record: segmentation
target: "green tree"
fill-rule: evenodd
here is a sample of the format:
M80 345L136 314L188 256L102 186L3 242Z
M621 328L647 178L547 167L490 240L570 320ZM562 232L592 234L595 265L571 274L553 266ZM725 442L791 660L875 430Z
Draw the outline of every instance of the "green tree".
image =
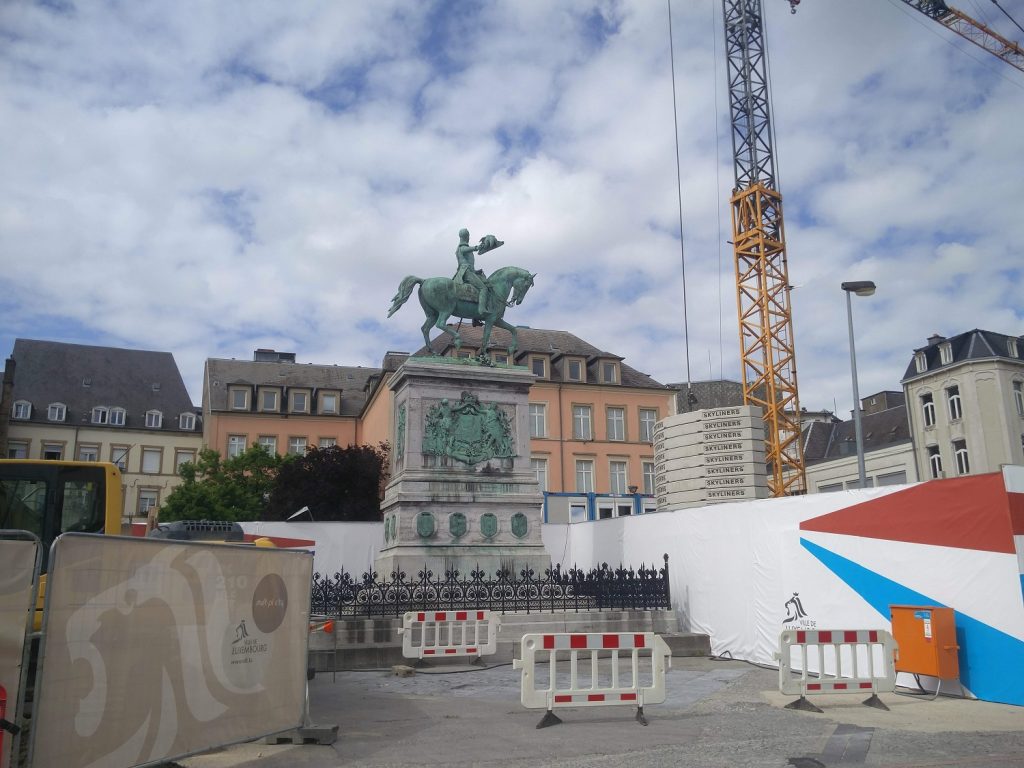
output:
M286 463L280 469L262 520L285 520L303 507L308 507L314 521L380 521L380 502L391 450L387 442L375 446L362 446L312 448L304 455ZM299 520L309 520L309 516L302 516Z
M258 445L253 445L237 456L222 460L218 452L211 449L201 450L196 462L187 462L180 467L178 473L185 481L171 492L160 509L160 522L199 519L226 521L251 521L260 519L272 490L280 468L288 464L290 459L271 454Z

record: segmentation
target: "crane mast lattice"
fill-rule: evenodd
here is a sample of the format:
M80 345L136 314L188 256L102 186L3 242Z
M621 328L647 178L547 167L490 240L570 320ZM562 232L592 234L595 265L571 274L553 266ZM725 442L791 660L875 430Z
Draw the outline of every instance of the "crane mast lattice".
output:
M727 69L735 181L731 204L744 402L763 408L769 489L774 497L807 492L800 427L796 364L783 219L782 197L777 189L765 53L764 24L760 0L723 0Z

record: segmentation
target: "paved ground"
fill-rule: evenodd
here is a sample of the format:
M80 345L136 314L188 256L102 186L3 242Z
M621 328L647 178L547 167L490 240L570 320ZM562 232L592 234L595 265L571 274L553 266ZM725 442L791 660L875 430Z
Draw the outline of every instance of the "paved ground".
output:
M564 723L540 730L535 729L544 712L521 707L519 673L508 665L479 670L462 666L422 672L407 678L371 671L320 674L310 685L311 719L316 724L339 724L338 740L331 746L246 744L178 761L184 768L268 768L336 766L479 766L597 768L632 766L700 768L818 768L822 766L888 766L904 768L1024 768L1024 708L959 699L882 694L888 712L860 705L861 697L837 695L814 697L824 715L782 708L793 699L777 693L777 672L739 662L697 658L676 658L667 677L667 702L646 707L647 728L634 720L635 709L626 706L557 710Z

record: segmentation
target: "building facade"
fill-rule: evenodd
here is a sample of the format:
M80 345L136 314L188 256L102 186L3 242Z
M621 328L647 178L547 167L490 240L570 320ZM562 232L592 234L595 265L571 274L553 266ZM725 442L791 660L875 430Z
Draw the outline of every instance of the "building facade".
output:
M537 479L545 494L548 521L604 518L653 509L655 474L653 442L654 426L659 420L674 413L676 391L627 365L621 356L601 350L566 331L518 327L518 347L513 360L506 355L511 334L498 328L492 333L490 358L497 365L511 364L527 366L536 376L529 395L530 460ZM459 329L464 344L457 350L446 333L433 340L430 351L439 356L470 357L477 356L483 328L465 326Z
M948 338L936 335L929 338L926 346L916 349L902 380L907 404L917 470L921 479L949 477L998 471L1003 464L1024 464L1024 338L976 329Z
M362 439L361 420L369 389L381 378L382 370L377 368L297 363L294 354L261 349L255 351L253 361L207 359L204 369L202 407L204 444L226 457L237 456L253 444L260 445L272 454L302 455L310 448L342 447L375 441Z
M124 487L124 519L146 515L149 509L158 505L180 481L176 470L184 461L194 461L202 443L202 423L184 385L178 368L171 353L16 339L12 356L14 373L5 454L6 458L21 458L115 462L121 470Z

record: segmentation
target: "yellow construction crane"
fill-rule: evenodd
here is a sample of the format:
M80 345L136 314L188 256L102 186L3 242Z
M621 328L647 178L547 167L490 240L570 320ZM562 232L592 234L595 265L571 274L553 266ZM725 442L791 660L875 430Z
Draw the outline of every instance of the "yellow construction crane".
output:
M742 380L745 404L761 406L764 416L768 484L773 497L807 492L801 432L796 363L781 193L777 189L764 37L764 22L760 0L723 0L723 7L735 185L730 199L741 352ZM1024 72L1024 52L1021 47L941 0L903 0L906 4ZM793 13L801 0L789 0Z

